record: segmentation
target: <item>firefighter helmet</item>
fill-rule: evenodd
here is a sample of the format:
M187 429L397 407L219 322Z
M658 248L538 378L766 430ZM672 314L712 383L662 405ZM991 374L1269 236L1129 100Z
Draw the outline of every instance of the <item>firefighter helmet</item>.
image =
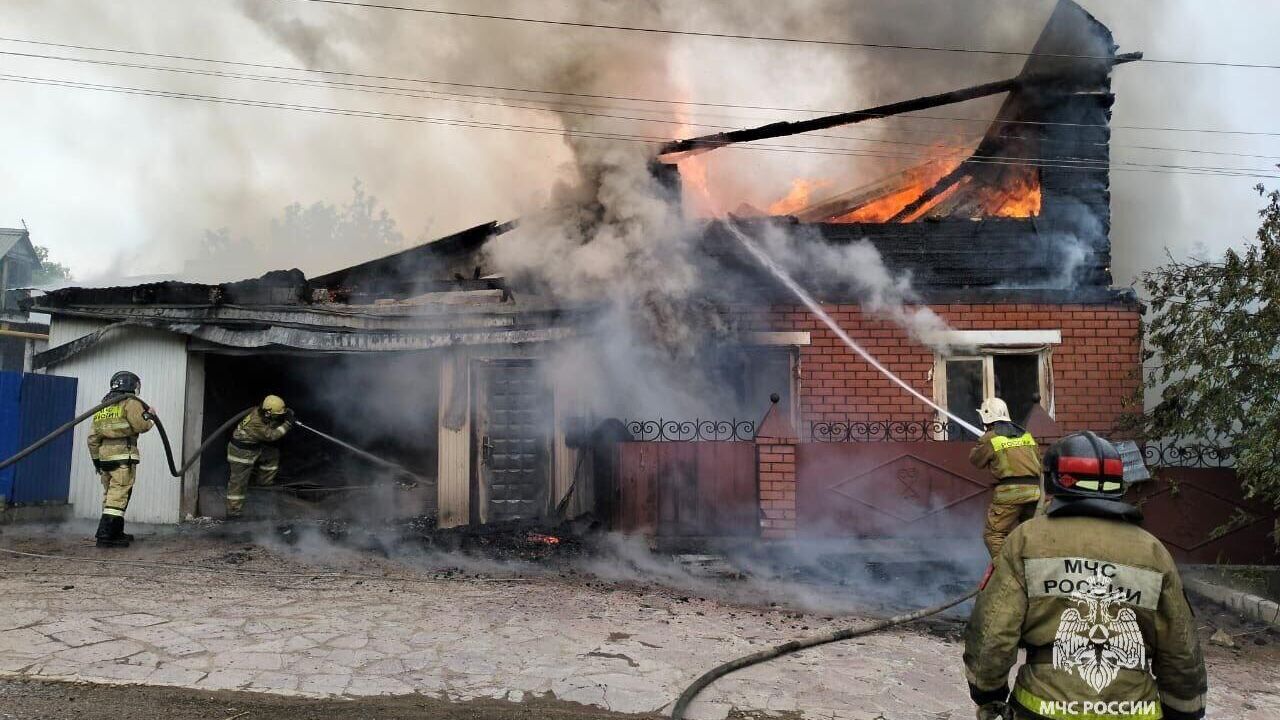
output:
M264 399L261 405L262 412L268 416L280 416L286 414L286 406L284 401L281 397L274 395L267 395Z
M135 394L139 392L141 387L141 382L139 377L131 371L118 371L110 378L110 391L115 392L131 393Z
M1069 498L1097 498L1118 500L1122 497L1125 489L1123 479L1123 461L1119 452L1111 443L1088 430L1067 435L1049 448L1045 455L1043 463L1046 487L1055 496Z
M984 425L992 424L999 421L1012 422L1007 405L1002 399L995 397L984 400L981 406L977 411Z

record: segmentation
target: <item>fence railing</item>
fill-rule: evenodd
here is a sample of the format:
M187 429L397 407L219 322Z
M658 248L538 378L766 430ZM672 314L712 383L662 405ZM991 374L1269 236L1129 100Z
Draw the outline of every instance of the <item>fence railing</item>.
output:
M635 441L650 442L746 441L754 441L756 428L755 422L747 420L729 419L716 420L711 419L672 420L659 418L651 420L626 420L624 425Z
M809 437L815 442L833 443L838 442L902 442L936 440L967 440L971 436L954 422L933 420L915 421L904 421L887 420L883 421L811 421Z
M1235 454L1233 449L1206 445L1182 445L1169 441L1148 441L1141 444L1143 462L1150 467L1219 468L1233 468L1235 464Z
M933 420L917 421L814 421L809 424L809 440L821 443L860 442L972 441L973 437L956 423ZM1207 445L1179 444L1171 440L1139 442L1143 460L1148 467L1230 468L1235 467L1235 456L1232 448Z

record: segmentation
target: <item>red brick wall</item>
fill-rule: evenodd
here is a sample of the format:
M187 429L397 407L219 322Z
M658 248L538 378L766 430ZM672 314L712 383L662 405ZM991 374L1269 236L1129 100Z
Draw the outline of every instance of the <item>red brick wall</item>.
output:
M765 539L789 539L795 537L796 523L796 493L795 438L767 438L760 437L756 439L761 517L761 537Z
M954 330L1061 330L1063 343L1052 348L1056 418L1064 430L1090 429L1108 432L1129 404L1140 381L1139 307L1132 305L951 304L931 306ZM801 348L800 406L804 432L811 421L929 420L934 412L875 370L846 346L815 317L800 306L785 306L747 312L751 329L778 331L810 331L812 344ZM906 332L893 323L861 312L857 305L826 305L826 309L841 327L882 363L928 397L933 397L934 351L911 340Z

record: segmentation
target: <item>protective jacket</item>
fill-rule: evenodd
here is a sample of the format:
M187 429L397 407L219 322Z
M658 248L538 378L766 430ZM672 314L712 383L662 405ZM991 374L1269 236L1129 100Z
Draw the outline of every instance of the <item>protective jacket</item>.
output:
M975 467L988 469L998 482L1014 478L1026 478L1038 483L1041 472L1041 460L1037 442L1029 432L1011 422L997 422L993 428L982 435L970 453L970 461Z
M98 463L137 463L140 459L137 443L137 437L153 428L153 422L144 417L146 409L142 402L133 395L124 395L119 401L103 408L93 415L92 429L88 439L88 446L91 459Z
M288 433L292 426L291 421L285 420L277 424L270 423L264 417L260 409L255 409L239 422L232 436L232 446L241 446L254 450L257 446L276 443Z
M1135 507L1115 500L1091 499L1065 501L1058 498L1045 513L1020 525L1009 535L980 591L966 632L964 660L972 698L979 704L1005 700L1011 694L1006 682L1021 647L1027 648L1027 661L1018 672L1010 702L1036 717L1063 720L1121 717L1137 720L1203 718L1207 678L1193 618L1174 562L1161 542L1135 524L1142 517Z

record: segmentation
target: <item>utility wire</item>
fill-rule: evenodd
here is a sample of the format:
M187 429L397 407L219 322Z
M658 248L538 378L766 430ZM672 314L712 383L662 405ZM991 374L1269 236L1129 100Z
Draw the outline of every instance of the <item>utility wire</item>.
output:
M558 136L645 143L665 142L668 138L589 130L523 125L440 117L400 114L375 111L296 104L113 85L0 73L0 82L41 85L132 95L192 100L220 104L277 109L328 115L346 116ZM1280 179L1280 175L1260 174L1250 169L1130 164L1122 167L1109 167L1114 171L1127 171ZM773 146L745 144L728 146L729 149L843 156L895 157L891 155L861 152L847 149L785 145ZM969 164L984 164L1079 170L1099 170L1103 165L1085 165L1051 159L1023 159L1009 160L979 156L962 161ZM897 155L908 159L913 156Z
M0 50L0 55L32 59L62 61L102 66L244 80L325 89L336 89L399 97L460 102L497 107L559 112L567 114L723 130L732 129L738 126L702 123L671 117L670 110L587 104L567 103L558 100L486 94L464 93L396 86L237 72L136 63ZM810 133L806 136L860 142L938 148L940 144L837 134ZM604 109L646 113L662 113L663 117L641 117L565 109L566 108ZM689 117L702 116L727 118L758 122L761 118L736 115L698 113ZM537 103L535 107L516 104L520 102ZM982 136L973 136L969 141L977 141ZM486 99L502 102L482 102ZM926 133L939 138L937 133Z
M823 115L846 112L842 110L708 102L662 98L649 98L623 95L580 93L495 85L461 83L449 81L389 75L369 74L263 63L236 61L168 53L154 53L97 46L69 44L0 36L0 41L98 52L231 65L235 66L309 73L377 80L409 82L512 92L658 104L689 107L707 107ZM902 120L959 122L984 124L1043 125L1104 128L1143 131L1155 131L1255 136L1280 136L1280 132L1256 131L1240 131L1210 128L1185 128L1076 123L1049 123L1030 121L990 119L914 114L880 116L885 119ZM1173 151L1183 151L1175 148L1158 148ZM1158 149L1144 146L1134 146L1143 149ZM1188 150L1186 152L1211 152Z
M398 97L448 101L496 107L558 112L566 114L720 130L730 130L737 126L693 122L689 120L668 117L654 118L567 109L578 108L664 113L669 111L602 105L586 105L539 99L430 90L399 86L235 72L223 70L180 67L0 50L0 55L32 59L62 61L102 66L242 80L324 89L334 89ZM937 142L930 143L825 133L806 133L810 137L876 144L899 145L928 148L932 150L961 150L956 146L946 147ZM1223 153L1202 150L1114 144L1110 147L1144 149L1280 160L1280 156L1240 153ZM1075 145L1065 141L1005 135L1012 139L1034 140L1046 144ZM1056 155L1054 161L1073 160L1098 162L1091 159ZM1081 142L1085 145L1107 147L1108 143ZM728 115L719 116L756 121L759 119ZM964 142L976 142L982 136L976 136ZM515 104L520 102L538 103L534 106ZM487 102L483 100L497 100L501 102Z
M305 2L366 9L404 12L475 19L504 21L552 26L597 29L653 34L829 46L981 55L1114 61L1114 56L1061 53L1038 53L1022 51L909 44L879 43L744 34L704 31L698 31L561 20L505 15L476 13L348 0L301 0ZM1163 64L1261 69L1280 69L1280 64L1251 63L1153 58L1144 58L1138 61Z

